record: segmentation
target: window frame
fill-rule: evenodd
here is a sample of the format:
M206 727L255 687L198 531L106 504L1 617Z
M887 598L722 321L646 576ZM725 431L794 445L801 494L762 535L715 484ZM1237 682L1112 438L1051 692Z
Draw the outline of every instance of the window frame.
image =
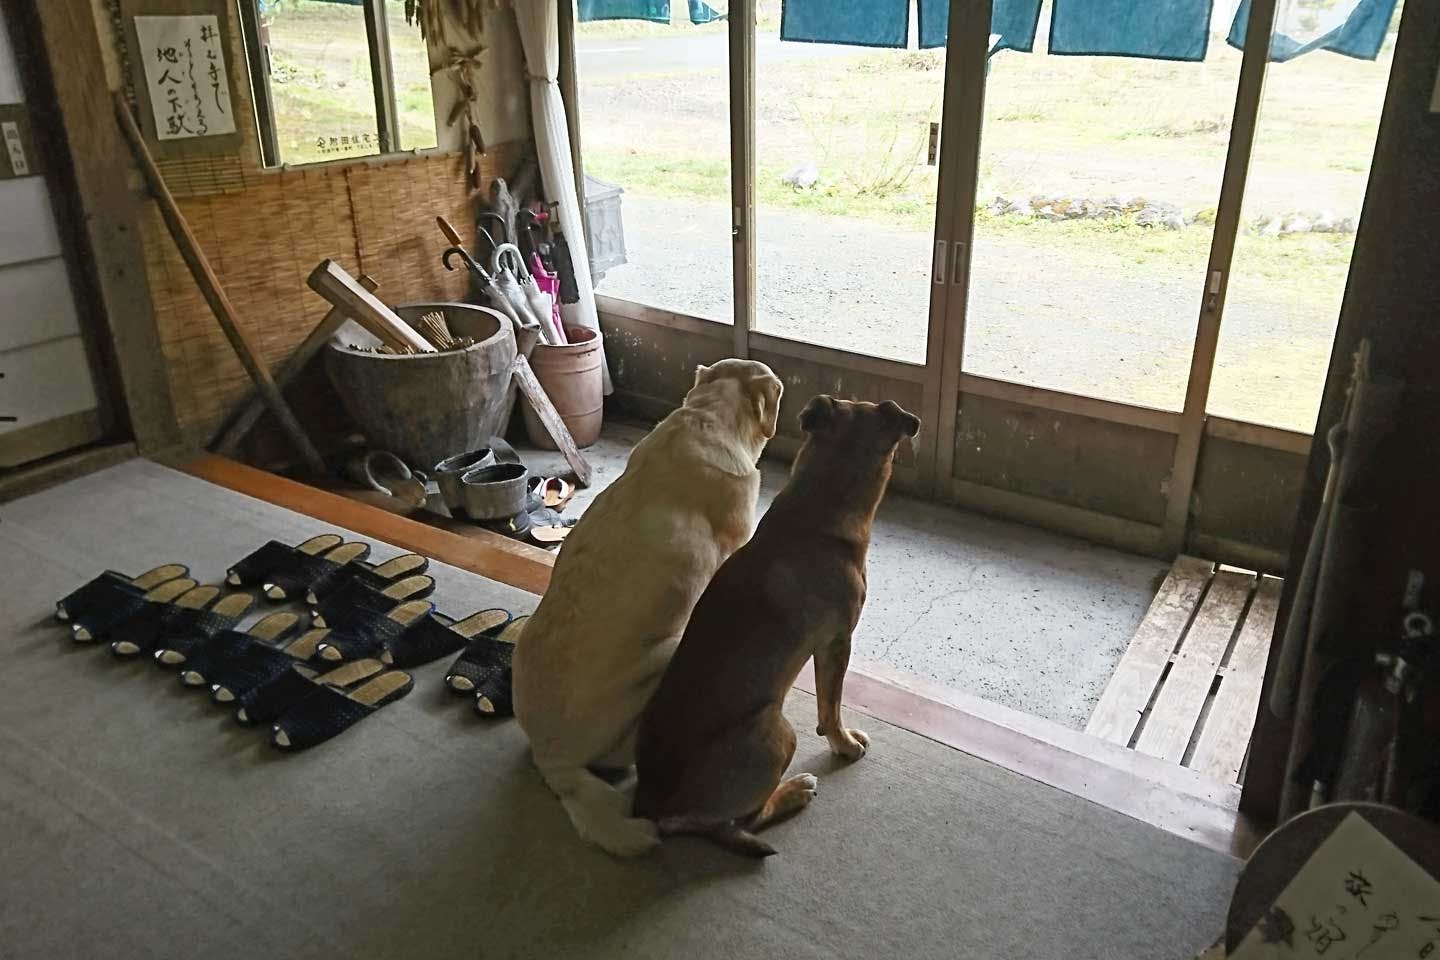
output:
M376 113L376 134L380 146L377 154L343 159L348 160L366 160L406 151L401 147L399 115L394 76L393 56L384 0L361 0L366 32L372 84ZM238 0L239 10L262 162L267 167L298 166L337 161L311 161L304 163L288 163L281 155L276 129L274 101L270 86L271 66L270 46L265 38L259 10L260 0Z

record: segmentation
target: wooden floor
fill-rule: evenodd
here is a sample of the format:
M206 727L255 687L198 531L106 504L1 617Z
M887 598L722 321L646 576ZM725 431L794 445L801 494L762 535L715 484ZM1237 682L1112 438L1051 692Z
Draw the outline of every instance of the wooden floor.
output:
M1176 560L1105 689L1086 727L1086 733L1233 784L1241 780L1260 695L1282 581L1183 555Z

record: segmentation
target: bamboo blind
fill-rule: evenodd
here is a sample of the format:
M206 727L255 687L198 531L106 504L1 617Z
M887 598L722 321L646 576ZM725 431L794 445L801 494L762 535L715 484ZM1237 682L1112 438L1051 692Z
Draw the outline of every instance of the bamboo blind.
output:
M474 220L461 157L450 155L398 157L382 162L321 165L246 177L243 191L180 200L182 210L235 306L263 362L275 369L322 318L329 306L306 286L305 279L320 259L332 258L354 274L369 273L379 281L381 298L391 303L464 298L469 280L462 271L446 272L439 259L445 244L433 220L444 215L465 237L472 235ZM143 225L147 272L178 417L188 439L203 443L250 390L251 384L203 300L152 206ZM319 364L291 390L299 414L323 449L330 439L304 412L309 408L334 411ZM482 168L484 190L495 176L511 173L526 144L517 142L492 146Z

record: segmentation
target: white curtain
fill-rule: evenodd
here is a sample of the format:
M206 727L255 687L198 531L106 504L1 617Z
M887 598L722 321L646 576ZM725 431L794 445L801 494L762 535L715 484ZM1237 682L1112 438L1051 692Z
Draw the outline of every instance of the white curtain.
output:
M565 323L599 330L599 326L579 199L576 194L565 109L558 85L559 50L557 0L515 0L513 7L523 48L529 79L535 142L546 196L558 205L559 226L568 242L579 292L579 302L560 307ZM607 362L603 365L605 394L613 392Z

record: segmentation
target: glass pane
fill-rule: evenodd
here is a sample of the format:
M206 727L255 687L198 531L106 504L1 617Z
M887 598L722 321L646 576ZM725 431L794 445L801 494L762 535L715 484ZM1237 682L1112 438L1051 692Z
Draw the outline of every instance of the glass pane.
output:
M438 143L426 45L420 35L418 24L407 24L405 18L405 0L384 0L391 51L392 67L399 127L399 148L405 150L434 148Z
M323 0L286 0L265 4L264 24L267 29L271 68L270 81L280 159L283 163L298 164L379 153L379 139L363 7Z
M727 323L733 320L727 24L722 20L700 25L690 23L688 4L676 2L671 24L625 21L577 23L576 46L583 158L590 235L603 238L595 247L597 293ZM724 15L729 3L709 1L709 6Z
M1270 63L1221 329L1208 409L1217 415L1307 432L1314 429L1353 248L1355 226L1362 207L1393 51L1393 34L1374 63L1320 51L1304 54L1286 63Z
M929 161L931 124L941 121L944 50L875 49L779 41L779 3L773 3L758 28L756 101L757 330L790 339L916 363L925 362L938 168Z
M1182 408L1228 141L1241 55L1213 34L1203 63L1044 54L1050 7L1046 2L1033 55L1006 50L993 55L988 76L964 363L967 372L1079 394L1173 410ZM1215 30L1229 27L1217 16Z

